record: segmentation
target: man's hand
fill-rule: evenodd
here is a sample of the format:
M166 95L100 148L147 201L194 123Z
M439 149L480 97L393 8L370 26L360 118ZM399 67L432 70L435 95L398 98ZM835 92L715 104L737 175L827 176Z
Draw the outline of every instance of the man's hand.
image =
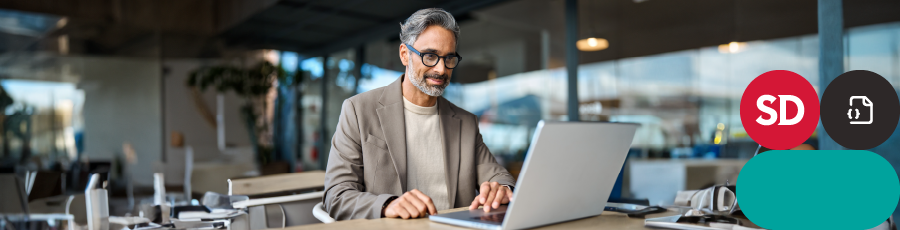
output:
M430 197L429 197L417 189L413 189L394 200L388 205L384 211L384 216L390 218L395 218L399 217L404 219L424 217L428 214L435 215L437 214L436 209Z
M513 194L511 190L507 187L496 182L485 182L481 184L480 190L480 194L476 196L469 208L471 210L477 209L479 205L483 205L484 211L487 212L492 208L496 209L500 207L501 204L505 204L509 203L512 198Z

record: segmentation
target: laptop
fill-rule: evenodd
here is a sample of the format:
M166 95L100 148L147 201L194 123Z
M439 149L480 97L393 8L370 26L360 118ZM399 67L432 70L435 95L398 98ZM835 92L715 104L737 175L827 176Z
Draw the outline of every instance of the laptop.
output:
M481 229L522 229L546 225L599 215L603 212L609 196L624 162L636 131L639 125L630 123L584 122L548 122L542 121L538 124L514 192L513 202L498 209L486 212L481 209L448 213L430 216L431 221L448 224Z

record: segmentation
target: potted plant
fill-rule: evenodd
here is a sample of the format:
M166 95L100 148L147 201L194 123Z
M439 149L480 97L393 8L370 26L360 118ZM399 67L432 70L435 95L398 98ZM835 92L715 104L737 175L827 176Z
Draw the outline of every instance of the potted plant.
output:
M274 162L275 158L272 129L273 125L273 120L269 112L273 106L269 97L275 97L274 88L277 79L285 77L286 73L283 69L265 61L246 69L231 65L225 65L204 67L191 72L186 84L191 90L201 114L207 122L216 126L216 119L208 109L200 96L205 91L210 88L214 88L220 95L231 90L245 100L240 109L240 113L250 134L251 143L254 147L257 162L261 167Z

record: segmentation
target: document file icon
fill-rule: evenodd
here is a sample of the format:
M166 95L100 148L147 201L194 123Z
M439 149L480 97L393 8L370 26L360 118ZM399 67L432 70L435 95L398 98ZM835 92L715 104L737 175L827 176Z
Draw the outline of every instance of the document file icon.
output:
M873 114L874 108L873 103L865 96L850 96L850 104L851 108L848 111L847 115L850 120L850 124L872 124L873 120L874 112ZM863 107L868 107L868 120L864 120L866 116L860 116L861 113L858 108L854 108L853 105L854 100L860 100ZM860 117L864 117L861 120ZM865 111L865 109L862 110Z

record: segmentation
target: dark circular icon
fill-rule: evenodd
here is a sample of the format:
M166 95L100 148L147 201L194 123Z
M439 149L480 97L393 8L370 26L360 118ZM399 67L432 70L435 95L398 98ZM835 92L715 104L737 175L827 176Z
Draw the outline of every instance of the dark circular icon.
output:
M873 148L881 144L891 136L897 125L900 118L900 100L892 85L883 77L871 71L855 70L840 75L830 83L823 93L821 101L820 114L823 127L829 136L837 143L847 148L860 150Z

